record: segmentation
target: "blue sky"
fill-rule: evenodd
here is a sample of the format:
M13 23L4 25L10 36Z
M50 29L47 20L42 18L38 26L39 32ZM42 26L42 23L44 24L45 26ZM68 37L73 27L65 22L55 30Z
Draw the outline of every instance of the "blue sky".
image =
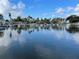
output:
M4 16L5 14L7 18L8 16L7 17L8 12L11 12L13 17L21 16L24 17L29 16L29 15L34 17L34 18L38 17L42 18L40 17L47 17L48 18L53 17L51 18L56 17L67 17L69 15L74 14L79 15L79 1L77 0L0 0L1 4L0 2L0 9L3 9L1 10L0 11L0 13L4 14ZM4 9L3 7L4 4Z

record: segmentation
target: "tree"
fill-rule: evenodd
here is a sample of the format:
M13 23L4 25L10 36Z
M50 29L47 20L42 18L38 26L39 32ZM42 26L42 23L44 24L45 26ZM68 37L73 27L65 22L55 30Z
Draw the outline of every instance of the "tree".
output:
M2 14L0 14L0 20L3 20L4 19Z
M7 22L9 22L9 20L4 20Z
M34 23L34 21L33 17L29 16L27 17L28 23Z
M9 13L9 15L10 21L12 18L11 17L11 13Z
M36 18L36 20L34 20L34 24L35 23L39 24L40 22L39 18Z
M0 14L0 25L3 25L4 23L4 19L2 14Z
M62 18L56 18L52 19L51 23L55 24L59 24L64 23L64 19Z
M22 18L19 16L17 18L13 19L13 22L19 22L19 21L23 22Z
M79 22L79 16L75 15L70 15L72 16L67 17L66 21L70 21L68 22L73 23Z
M17 18L17 21L22 21L21 17L19 15Z
M79 27L75 25L72 25L72 24L67 28L65 29L70 33L78 33L79 31Z
M44 18L44 23L50 24L48 23L50 23L50 19Z

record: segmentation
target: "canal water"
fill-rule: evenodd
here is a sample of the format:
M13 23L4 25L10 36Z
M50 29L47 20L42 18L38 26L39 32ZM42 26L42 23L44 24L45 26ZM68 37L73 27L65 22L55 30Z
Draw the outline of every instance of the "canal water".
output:
M42 25L30 26L31 25L24 27L18 27L20 28L16 27L4 28L0 28L0 59L79 59L79 26L71 25L67 26L63 26L53 25L52 26L48 25Z

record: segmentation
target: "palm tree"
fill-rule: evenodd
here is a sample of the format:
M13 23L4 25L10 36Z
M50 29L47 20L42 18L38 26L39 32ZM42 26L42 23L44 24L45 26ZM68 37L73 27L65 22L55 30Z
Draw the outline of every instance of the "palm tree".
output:
M12 18L11 17L11 13L9 13L9 15L10 21Z
M0 14L0 19L3 20L3 16L4 15Z

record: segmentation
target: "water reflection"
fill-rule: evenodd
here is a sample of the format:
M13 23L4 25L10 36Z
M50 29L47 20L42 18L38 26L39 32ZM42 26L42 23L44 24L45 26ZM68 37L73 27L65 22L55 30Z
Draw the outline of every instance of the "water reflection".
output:
M74 25L70 25L69 28L65 29L70 33L75 33L79 32L79 26Z
M79 33L78 30L79 30L78 26L73 25L69 25L68 27L61 25L62 26L56 25L33 25L35 26L31 25L29 25L25 27L14 27L3 30L0 30L0 59L79 59L79 35L78 37Z
M53 24L52 29L57 30L64 30L65 28L65 26L61 25L54 25Z
M10 32L10 38L12 38L12 32Z
M18 28L19 27L11 28L17 30L17 31L20 35L21 31L21 30L28 31L29 34L35 31L36 31L49 30L49 31L52 30L58 30L56 31L60 30L63 31L61 30L65 30L70 33L74 33L79 32L79 26L77 25L78 26L74 25L37 25L33 26L27 25L26 27L22 27Z
M4 36L4 32L5 28L0 28L0 37L3 37Z
M2 31L0 31L0 37L3 37L4 36L4 32Z

